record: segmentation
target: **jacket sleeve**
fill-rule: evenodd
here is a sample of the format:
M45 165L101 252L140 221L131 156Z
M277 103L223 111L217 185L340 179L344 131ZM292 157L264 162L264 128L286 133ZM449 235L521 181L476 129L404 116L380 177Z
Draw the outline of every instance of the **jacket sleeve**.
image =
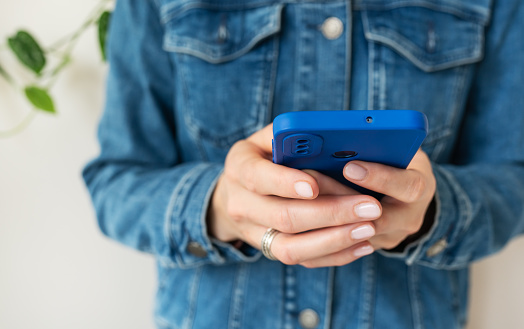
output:
M410 245L401 253L385 253L389 256L402 258L409 264L419 264L437 268L451 269L464 267L474 261L497 252L516 236L524 232L524 19L524 3L517 0L512 4L495 2L492 21L486 32L485 57L478 67L462 124L461 133L457 138L457 144L452 164L432 163L437 182L435 222L427 235Z
M230 261L250 261L257 255L248 256L227 244L212 240L207 236L206 217L207 207L216 182L223 168L222 164L203 162L182 162L178 153L174 113L174 73L176 69L166 52L162 50L163 27L159 18L159 8L150 0L119 0L112 16L108 47L109 69L105 110L99 126L98 136L101 149L100 155L83 169L83 176L93 201L100 228L105 235L133 248L154 254L164 266L187 268L210 263L220 264Z

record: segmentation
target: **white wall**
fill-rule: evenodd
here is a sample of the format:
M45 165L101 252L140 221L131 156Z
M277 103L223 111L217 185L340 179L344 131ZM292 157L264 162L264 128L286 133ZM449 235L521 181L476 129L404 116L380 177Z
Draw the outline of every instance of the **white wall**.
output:
M0 329L34 329L153 328L152 312L155 289L154 261L148 256L123 247L103 237L98 230L89 198L80 176L83 165L98 152L95 137L95 130L103 102L104 77L107 69L101 62L95 30L91 28L81 40L74 54L74 62L52 90L59 114L55 116L43 114L37 116L27 130L13 138L0 141ZM0 5L0 41L21 27L26 27L35 34L41 43L49 45L79 25L95 4L96 0L73 1L57 0L23 0L11 1L1 0ZM29 109L25 102L1 80L0 85L0 131L17 123ZM12 63L13 59L4 52L0 52L0 63Z
M80 177L80 171L84 164L97 153L95 130L103 102L104 77L107 69L100 61L95 31L91 30L82 39L74 54L74 64L68 69L52 91L55 96L59 114L55 116L40 114L27 130L13 138L0 141L0 328L18 329L41 328L73 328L77 329L106 328L153 328L151 317L155 285L154 262L150 257L125 248L102 237L97 228L89 199ZM524 257L524 238L514 242L502 253L474 266L470 329L524 328L524 313L522 309L524 292ZM36 34L40 42L50 44L78 25L96 3L95 0L74 1L58 0L20 0L16 1L0 1L0 40L4 39L20 27L27 27ZM0 80L0 131L17 123L29 111L25 101ZM5 52L0 52L0 61L5 64L14 62Z

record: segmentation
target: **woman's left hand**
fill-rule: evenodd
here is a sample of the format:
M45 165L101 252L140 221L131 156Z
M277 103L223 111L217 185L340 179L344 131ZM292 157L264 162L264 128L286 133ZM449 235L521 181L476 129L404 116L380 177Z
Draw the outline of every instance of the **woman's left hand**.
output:
M344 168L344 175L350 182L385 195L380 201L383 209L381 217L374 221L376 235L369 240L375 249L391 249L397 246L409 236L418 232L421 228L428 208L434 196L436 188L436 182L429 159L426 153L419 149L407 169L400 169L376 163L365 162L356 160L348 163Z

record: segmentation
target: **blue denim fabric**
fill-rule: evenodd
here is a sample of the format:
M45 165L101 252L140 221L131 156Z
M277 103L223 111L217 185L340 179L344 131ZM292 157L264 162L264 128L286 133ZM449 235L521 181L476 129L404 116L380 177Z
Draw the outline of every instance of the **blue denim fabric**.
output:
M299 1L257 0L119 0L111 23L106 109L99 127L101 153L83 172L96 209L99 225L104 234L133 248L153 254L158 261L158 288L155 317L158 328L300 328L298 320L301 310L312 309L320 316L319 328L462 328L467 320L468 264L500 250L510 239L524 232L524 6L521 0L352 0ZM437 181L435 222L429 233L400 252L378 252L343 267L310 269L269 261L252 247L238 249L208 237L205 218L209 201L230 145L268 124L277 115L286 111L327 110L336 109L414 109L426 113L431 128L422 148L429 154ZM320 27L326 18L336 16L345 24L342 35L333 41L324 37ZM204 247L208 255L187 252L189 243Z

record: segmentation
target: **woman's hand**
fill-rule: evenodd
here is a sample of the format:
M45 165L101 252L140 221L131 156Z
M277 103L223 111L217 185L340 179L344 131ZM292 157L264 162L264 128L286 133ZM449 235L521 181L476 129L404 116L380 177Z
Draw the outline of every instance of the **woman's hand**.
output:
M406 170L375 163L371 163L359 161L353 161L347 164L344 169L344 176L350 181L358 185L385 195L381 200L382 208L382 216L374 222L376 231L376 235L369 240L375 249L390 249L395 247L409 236L418 232L421 228L428 208L434 196L436 188L436 182L429 159L425 152L419 150Z
M307 267L333 266L347 264L362 256L372 253L374 249L368 241L376 233L373 221L381 216L382 210L380 203L372 197L360 194L328 177L312 171L302 171L271 163L272 124L246 139L238 142L232 147L226 159L224 172L219 179L212 200L208 216L209 234L222 241L240 240L260 249L261 238L270 226L281 232L274 237L271 249L273 255L285 264L300 264ZM388 229L384 222L381 228Z
M221 241L240 240L260 249L261 238L270 226L280 232L273 240L271 251L276 258L287 264L300 264L307 267L315 267L345 265L378 249L392 249L409 236L418 232L422 226L427 209L435 193L436 185L430 162L426 154L420 149L406 170L375 163L352 161L345 166L344 175L348 180L358 185L385 195L379 202L371 196L363 195L344 185L315 171L303 171L272 164L271 159L272 124L246 139L235 144L227 156L224 173L219 179L212 201L208 218L209 233Z

